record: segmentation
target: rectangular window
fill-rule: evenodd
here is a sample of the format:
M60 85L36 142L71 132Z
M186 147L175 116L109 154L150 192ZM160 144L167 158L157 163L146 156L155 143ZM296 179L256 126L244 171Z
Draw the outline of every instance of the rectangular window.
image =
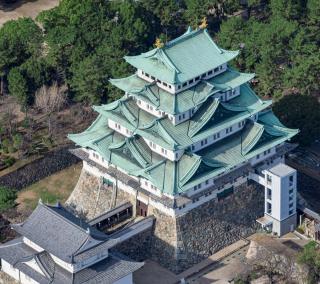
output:
M145 186L148 186L148 182L146 180L145 182Z
M155 80L155 77L153 76L150 77L152 78L150 79Z
M229 131L229 130L227 127L226 132L227 135Z
M191 84L195 81L193 79L191 80L189 80L189 84Z
M256 159L259 159L260 157L259 153L256 157Z
M229 128L230 132L232 132L232 126Z
M185 114L182 114L182 118L185 119Z
M267 184L271 184L272 182L272 177L271 176L267 174Z
M194 186L194 191L198 190L197 189L197 186Z
M213 71L212 70L208 72L208 75L212 75Z
M242 123L240 121L238 124L239 129L240 128L242 127Z
M166 86L167 86L167 83L163 82L163 85Z
M139 105L141 104L141 100L139 100L137 101Z
M181 85L178 85L178 90L182 89L181 88Z
M206 77L206 73L205 73L201 75L201 79L202 78Z
M207 180L205 182L207 186L209 184L209 180Z
M267 199L271 200L272 198L272 190L269 188L267 188Z
M207 139L205 139L204 142L204 144L207 144Z
M187 82L184 82L186 83L183 83L182 87L183 85L183 87L187 86Z
M290 210L289 213L289 215L292 215L293 214L293 210Z
M293 206L293 202L289 204L289 205L290 210Z
M144 76L149 77L149 74L147 73L144 74L146 75Z
M220 133L217 133L217 138L220 138Z
M219 70L219 68L215 68L214 71L214 72L218 72Z
M169 89L171 89L173 87L170 85L168 85Z
M153 108L152 105L151 107L150 105L149 107L152 112Z
M293 189L290 189L289 192L289 194L293 194Z
M195 148L194 144L193 146L192 144L191 149L194 150Z
M293 176L290 176L289 179L290 182L293 182Z
M201 78L199 76L194 79L197 81Z
M267 213L270 214L271 214L272 210L272 206L271 203L267 202Z

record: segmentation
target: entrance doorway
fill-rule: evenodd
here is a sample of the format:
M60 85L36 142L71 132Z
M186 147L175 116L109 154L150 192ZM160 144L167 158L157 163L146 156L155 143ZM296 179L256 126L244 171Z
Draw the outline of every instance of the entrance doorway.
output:
M136 213L137 216L141 216L145 217L147 216L148 206L148 205L139 200L137 200Z

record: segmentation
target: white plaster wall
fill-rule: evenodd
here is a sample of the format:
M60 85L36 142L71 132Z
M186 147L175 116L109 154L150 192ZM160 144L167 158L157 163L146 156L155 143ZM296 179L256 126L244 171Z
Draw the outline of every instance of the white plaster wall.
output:
M131 137L133 134L134 133L130 130L126 128L118 123L117 123L110 119L108 119L108 126L112 129L123 135L127 137ZM120 129L116 126L116 125L120 125Z
M22 284L37 284L40 283L36 281L24 274L25 273L20 272L20 280Z
M161 150L164 149L164 148L156 144L150 140L143 137L144 140L150 149L154 152L162 156L167 158L172 161L174 161L179 160L184 152L183 150L174 151L166 149L165 149L167 154L166 154ZM152 144L154 146L151 146L151 142Z
M162 194L160 190L153 185L149 180L142 178L140 178L140 183L141 187L147 190L160 197L161 197Z
M20 277L19 276L19 270L10 265L9 263L2 259L1 258L2 271L9 275L10 276L18 281L19 281Z
M115 282L113 283L116 284L133 284L133 280L132 273L131 273L126 276L122 278Z
M28 246L39 252L41 252L45 250L39 246L24 236L22 240L23 240L23 244L24 243Z
M264 151L259 154L256 156L250 159L251 165L255 165L260 162L270 157L275 154L276 154L276 149L277 148L274 147L270 148L270 152L268 153Z
M195 152L199 150L207 147L237 132L243 128L246 120L243 120L243 121L230 125L228 128L232 127L232 131L227 133L226 134L226 129L222 129L221 131L213 133L208 137L206 138L207 139L207 143L201 146L201 141L199 141L193 144L194 148L192 146L192 152ZM219 138L217 138L217 136L219 133ZM214 140L214 135L216 135L216 137ZM202 140L203 142L205 139ZM241 123L240 125L238 124Z
M45 276L45 275L42 270L41 270L39 266L35 260L36 259L33 259L27 262L25 262L25 264L32 268L32 269L36 271L40 274L44 276Z

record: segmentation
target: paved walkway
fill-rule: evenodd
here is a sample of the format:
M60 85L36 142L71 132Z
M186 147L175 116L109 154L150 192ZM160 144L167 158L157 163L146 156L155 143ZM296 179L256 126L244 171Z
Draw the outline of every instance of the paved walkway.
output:
M223 259L241 249L247 246L248 246L249 242L246 240L240 240L226 247L214 254L208 258L197 264L186 270L180 274L178 276L179 279L186 279L193 276L198 274L202 271L207 269L207 268L217 264Z
M9 5L0 5L0 28L6 21L17 19L21 17L30 17L34 19L41 11L50 9L58 5L59 4L59 0L36 0L38 1L32 0L31 1L25 0L18 0L15 4ZM1 0L0 3L2 2Z
M173 273L167 269L164 268L157 263L153 261L149 260L147 260L142 268L137 271L133 273L133 282L136 284L174 284L179 282L179 278Z

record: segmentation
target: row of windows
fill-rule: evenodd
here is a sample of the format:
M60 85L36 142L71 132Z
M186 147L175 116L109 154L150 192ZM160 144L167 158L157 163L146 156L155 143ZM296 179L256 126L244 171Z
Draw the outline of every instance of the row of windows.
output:
M144 72L143 70L142 73L142 74L149 78L151 78L154 82L156 79L157 83L158 83L164 86L169 88L170 90L172 87L171 85L166 83L167 82L163 82L158 79L157 79L153 76L149 75L149 74Z
M216 133L213 135L213 140L219 139L220 137L220 132ZM207 138L205 139L200 142L201 144L201 146L207 145L208 141ZM195 150L195 146L193 144L191 147L192 150Z
M151 189L155 190L159 189L151 183L150 184ZM148 187L148 181L145 181L145 186Z
M238 123L238 127L240 128L245 125L245 121L242 121Z
M210 76L214 73L218 72L218 71L222 70L223 66L222 65L220 66L201 75L202 76L198 76L193 79L189 80L189 81L177 86L178 90L182 89L181 88L194 83L208 76ZM142 74L146 76L147 78L151 78L154 81L158 81L156 82L170 89L172 88L172 85L168 84L165 82L163 82L151 75L142 71Z
M232 133L232 126L226 129L226 134L230 133L231 131Z
M202 187L202 183L199 184L195 186L194 187L194 191L195 191L201 188ZM209 185L210 181L211 180L206 180L205 183L205 185Z
M266 155L271 153L271 149L269 149L263 152L264 157L265 155L266 157ZM256 157L256 159L259 159L260 158L260 154L259 153Z

